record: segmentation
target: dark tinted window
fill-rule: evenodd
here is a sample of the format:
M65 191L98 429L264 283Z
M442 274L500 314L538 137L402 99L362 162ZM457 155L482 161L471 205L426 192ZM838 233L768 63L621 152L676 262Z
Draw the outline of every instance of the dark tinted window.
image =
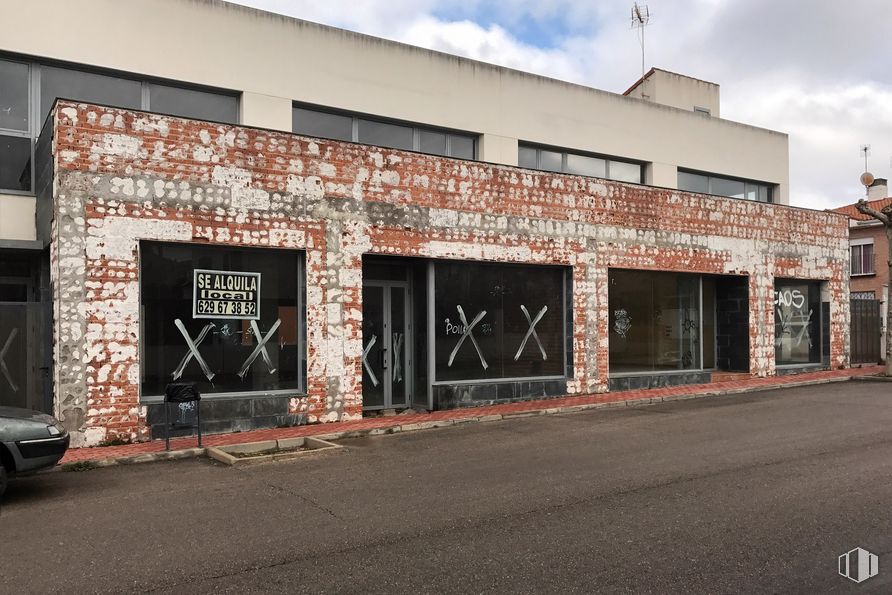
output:
M305 367L302 343L304 314L302 307L302 253L288 250L227 248L178 244L147 243L141 245L141 279L143 370L142 395L163 395L165 385L181 372L181 381L197 381L202 393L263 392L282 390L299 390ZM260 273L260 299L259 320L193 318L193 282L195 269ZM197 357L189 349L183 331L187 333L213 377L210 382ZM254 328L255 324L261 337L270 337L264 344L266 350L251 357L260 341Z
M426 153L446 156L447 152L447 135L443 132L427 130L419 130L419 151Z
M608 167L608 177L614 180L632 183L641 183L641 168L640 164L623 162L610 160Z
M413 131L412 127L389 123L359 118L358 123L358 142L392 148L413 150Z
M564 269L557 267L437 262L435 277L435 321L436 381L470 380L563 375L564 305ZM471 328L466 339L462 339L466 329L462 316ZM536 333L527 333L532 325Z
M299 134L361 143L438 155L467 159L475 159L475 136L451 133L443 130L416 125L368 119L345 113L341 114L301 107L293 107L292 131Z
M737 198L745 198L745 183L739 180L727 179L716 177L711 177L710 184L710 189L712 194Z
M680 370L700 368L700 276L663 272L610 270L609 275L608 302L609 316L609 368L611 373L629 373Z
M821 337L819 329L821 310L819 283L806 281L778 280L775 284L775 335L776 365L789 364L816 363L821 361Z
M615 160L567 151L553 150L520 144L518 148L518 166L571 174L611 179L624 182L641 183L642 173L642 167L640 163Z
M678 189L687 191L705 193L762 202L771 202L771 188L768 184L714 175L700 174L679 170L677 180Z
M473 137L451 134L451 145L450 156L458 158L469 159L475 159L475 142Z
M525 168L534 169L538 168L537 159L537 149L530 147L520 146L518 150L518 165Z
M295 107L293 111L293 132L314 137L348 141L353 140L353 117L310 109Z
M178 116L234 124L238 122L238 99L234 96L157 84L149 84L150 101L148 106L151 111Z
M572 154L567 154L567 173L596 177L602 178L606 176L606 164L605 160L587 156Z
M678 189L692 192L703 193L709 193L709 178L706 176L680 171L678 173Z
M24 131L28 131L28 110L29 106L28 95L29 69L27 64L15 62L0 60L0 129L8 129Z
M31 186L31 140L26 137L0 136L0 189L28 191Z
M41 95L40 99L41 113L40 121L42 123L56 98L61 98L98 103L115 107L135 109L141 109L141 85L139 81L92 73L44 66L41 70Z

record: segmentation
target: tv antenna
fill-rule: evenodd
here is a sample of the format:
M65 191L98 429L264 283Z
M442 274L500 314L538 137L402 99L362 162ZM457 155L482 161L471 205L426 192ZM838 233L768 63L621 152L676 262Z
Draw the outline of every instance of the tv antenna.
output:
M861 184L865 186L866 195L869 196L869 188L875 180L874 175L869 171L868 164L868 159L871 148L869 144L860 145L860 151L863 155L865 166L865 171L861 174L860 179Z
M637 29L641 50L642 76L645 74L645 29L649 23L651 16L647 5L640 5L635 1L631 10L631 27Z

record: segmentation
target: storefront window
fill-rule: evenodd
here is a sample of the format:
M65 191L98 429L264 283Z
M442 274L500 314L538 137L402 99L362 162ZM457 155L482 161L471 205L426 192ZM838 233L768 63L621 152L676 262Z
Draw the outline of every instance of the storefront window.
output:
M176 381L196 381L202 393L235 393L301 390L305 378L303 288L303 258L300 252L275 249L251 249L143 242L141 246L141 344L142 396L163 395L166 384Z
M821 362L820 307L820 283L791 280L777 280L775 284L775 356L777 365L816 363Z
M630 271L610 270L609 275L609 365L611 373L642 373L677 370L701 369L701 357L700 276L693 275L645 271Z
M559 267L437 262L435 266L435 311L434 330L436 354L436 381L449 381L556 376L564 376L564 342L565 332L564 287L565 270Z

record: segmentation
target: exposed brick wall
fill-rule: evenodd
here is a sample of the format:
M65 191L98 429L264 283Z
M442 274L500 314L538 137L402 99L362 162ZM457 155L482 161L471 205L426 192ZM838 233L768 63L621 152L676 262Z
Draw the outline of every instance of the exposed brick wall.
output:
M52 253L56 314L56 394L58 412L81 446L111 439L146 439L145 412L138 402L139 356L138 241L145 239L304 249L307 261L308 395L292 398L293 411L306 412L312 421L336 421L361 416L362 254L377 254L566 265L573 268L574 375L567 390L572 393L606 391L608 370L607 272L609 267L748 275L750 293L751 373L761 376L774 374L773 282L776 276L827 280L832 300L831 361L834 367L848 365L848 222L840 215L439 157L81 104L59 103L55 112L55 215Z
M874 275L860 276L851 277L850 289L854 292L869 291L874 291L876 299L883 300L883 287L889 283L889 272L887 263L888 241L883 225L877 225L851 228L850 233L851 239L873 238L874 244Z

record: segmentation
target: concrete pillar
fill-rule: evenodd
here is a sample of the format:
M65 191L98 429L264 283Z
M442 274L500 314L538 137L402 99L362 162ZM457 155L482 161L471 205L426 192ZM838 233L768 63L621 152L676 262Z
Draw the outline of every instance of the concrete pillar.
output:
M264 128L288 132L292 132L292 99L248 92L244 92L241 97L241 124L248 126Z
M657 162L651 162L645 168L645 178L644 182L649 185L670 188L677 188L677 168L674 164L670 164Z
M0 239L7 240L37 240L35 212L36 206L36 198L32 196L0 194Z
M518 165L518 139L491 134L482 134L479 140L478 157L481 161L514 166Z

